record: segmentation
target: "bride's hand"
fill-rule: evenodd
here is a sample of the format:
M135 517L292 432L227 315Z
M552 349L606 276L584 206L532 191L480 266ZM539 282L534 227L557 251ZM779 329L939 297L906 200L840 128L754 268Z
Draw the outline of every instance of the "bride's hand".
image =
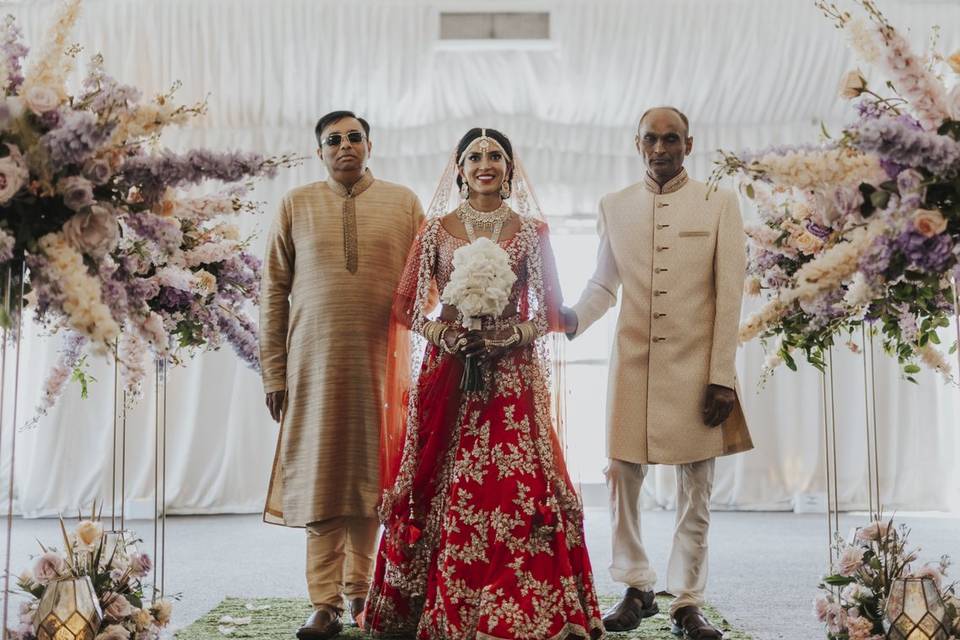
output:
M494 361L504 356L517 346L516 344L509 346L498 346L489 344L489 341L500 342L507 341L515 335L515 331L512 327L506 329L483 331L483 338L485 342L485 347L483 352L480 357L480 362Z
M472 330L458 334L458 344L461 344L458 353L462 358L482 358L486 348L484 337L484 332Z

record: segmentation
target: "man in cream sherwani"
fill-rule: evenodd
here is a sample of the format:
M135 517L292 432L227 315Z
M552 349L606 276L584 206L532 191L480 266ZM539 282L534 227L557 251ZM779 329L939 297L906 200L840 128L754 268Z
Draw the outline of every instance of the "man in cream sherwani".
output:
M641 540L640 501L642 484L650 464L671 464L677 467L677 519L667 578L667 590L676 596L670 608L676 631L696 640L722 636L701 614L707 577L707 542L715 458L753 448L738 398L735 361L745 267L745 240L736 195L723 189L707 198L708 186L688 178L682 164L693 148L687 118L673 107L648 110L640 120L636 144L648 170L644 180L601 199L598 223L600 245L596 270L577 305L564 311L567 335L577 337L615 305L622 285L623 297L610 368L607 413L608 485L611 502L612 538L611 576L628 587L621 602L603 617L607 631L628 631L659 610L654 599L656 576Z

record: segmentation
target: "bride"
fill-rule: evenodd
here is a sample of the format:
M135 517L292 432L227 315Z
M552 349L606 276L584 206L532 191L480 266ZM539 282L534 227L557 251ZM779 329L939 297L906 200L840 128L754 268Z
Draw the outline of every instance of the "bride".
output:
M583 530L582 506L566 472L551 413L546 335L561 330L561 294L546 224L534 215L519 215L505 203L512 193L521 212L535 205L508 138L496 130L475 128L462 137L410 255L395 299L383 436L381 480L385 488L379 513L384 526L375 572L362 623L372 634L413 634L422 639L531 639L600 638L603 631ZM516 278L506 310L498 317L485 317L479 330L466 331L457 308L444 304L435 320L428 317L452 274L454 251L483 236L505 250ZM461 391L465 363L473 358L481 365L483 388L478 391ZM450 214L446 210L454 178L460 188L461 204Z

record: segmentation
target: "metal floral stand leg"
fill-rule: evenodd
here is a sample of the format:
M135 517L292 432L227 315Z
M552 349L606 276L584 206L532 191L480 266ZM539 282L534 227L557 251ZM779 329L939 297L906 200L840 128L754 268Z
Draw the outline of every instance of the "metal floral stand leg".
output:
M864 374L864 397L868 476L868 490L870 517L871 521L879 521L883 512L880 490L879 450L876 392L876 355L873 331L867 329L861 324L862 351Z
M2 346L0 346L0 447L2 447L3 427L6 410L6 391L8 368L8 345L12 339L14 347L13 360L13 381L12 414L10 434L10 468L8 480L8 491L5 556L4 561L4 598L2 622L2 637L6 640L8 636L9 606L11 565L11 544L12 540L14 487L16 464L16 442L22 329L22 314L24 290L25 264L21 262L16 265L8 264L0 278L3 288L2 295L2 311L5 315L2 332Z
M835 388L834 383L832 353L832 348L829 348L826 371L821 376L823 403L824 451L825 459L827 511L828 544L830 559L831 573L836 559L834 542L839 534L838 473L836 445L836 410L834 392Z
M155 412L155 472L154 495L154 573L152 601L156 602L158 598L162 598L165 592L165 558L166 510L166 441L167 377L166 360L162 358L156 359Z

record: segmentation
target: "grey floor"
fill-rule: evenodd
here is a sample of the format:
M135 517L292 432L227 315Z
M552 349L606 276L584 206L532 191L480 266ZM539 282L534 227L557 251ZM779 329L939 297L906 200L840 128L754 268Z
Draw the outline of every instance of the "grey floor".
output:
M713 515L709 598L726 616L731 623L753 634L754 640L809 640L826 637L811 611L817 583L827 561L825 516L787 513L718 512ZM280 596L303 596L303 532L262 524L257 515L169 517L167 526L166 592L183 594L174 609L173 628L187 625L228 595L243 597ZM946 552L960 561L960 517L899 515L898 519L913 528L912 543L923 548L921 558L934 560ZM590 508L586 516L588 543L600 593L618 593L621 588L610 581L606 569L610 559L609 527L605 508ZM13 523L12 570L16 576L38 550L36 539L55 541L60 534L55 520L17 520ZM644 537L661 576L664 572L674 514L670 512L645 513ZM152 522L132 522L132 527L146 540L145 551L152 553ZM864 522L864 516L845 515L841 520L841 532Z

